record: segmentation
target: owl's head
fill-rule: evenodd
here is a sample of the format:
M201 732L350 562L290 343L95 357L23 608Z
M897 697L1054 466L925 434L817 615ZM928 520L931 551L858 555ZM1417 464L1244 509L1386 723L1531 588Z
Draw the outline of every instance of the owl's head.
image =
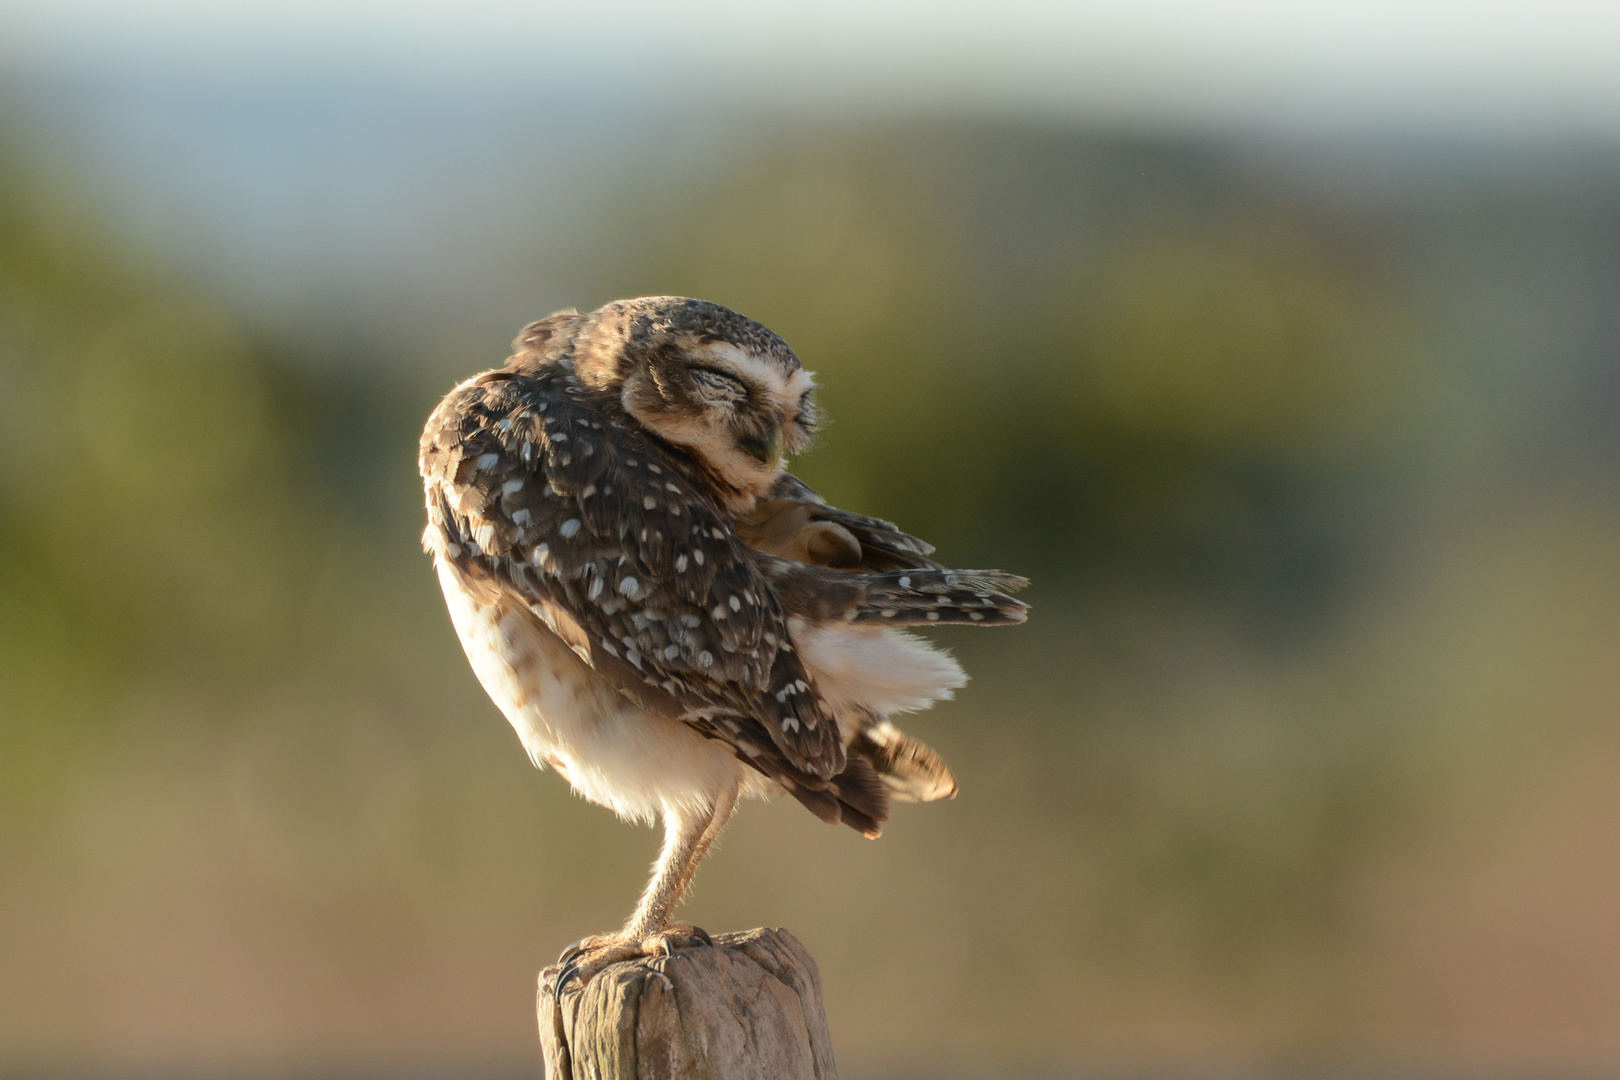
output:
M597 390L617 390L623 409L649 432L697 457L726 490L720 493L732 503L750 504L769 489L782 472L784 455L798 452L810 442L816 423L812 379L785 341L761 325L719 305L689 298L653 297L611 302L584 318L572 357L576 376Z

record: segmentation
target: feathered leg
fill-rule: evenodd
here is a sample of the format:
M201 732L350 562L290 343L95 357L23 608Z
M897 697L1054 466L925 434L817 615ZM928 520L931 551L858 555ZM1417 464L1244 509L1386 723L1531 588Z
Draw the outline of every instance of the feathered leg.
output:
M562 966L555 983L558 994L569 981L578 977L582 985L603 968L618 961L646 955L668 955L677 947L712 943L704 930L684 924L671 924L671 917L690 884L696 868L730 818L738 796L735 785L720 794L707 812L694 814L667 807L664 814L665 840L651 877L636 908L623 929L616 933L587 938L564 951L559 961Z
M667 909L666 919L683 900L698 866L729 821L738 799L738 790L734 785L717 796L703 831L690 856L685 862L675 886L674 896ZM708 937L703 931L693 928L699 937Z
M729 820L737 799L737 789L733 786L720 794L706 814L690 816L673 809L665 812L665 843L654 872L635 911L621 933L632 940L647 939L665 932L675 908L680 904L699 864Z

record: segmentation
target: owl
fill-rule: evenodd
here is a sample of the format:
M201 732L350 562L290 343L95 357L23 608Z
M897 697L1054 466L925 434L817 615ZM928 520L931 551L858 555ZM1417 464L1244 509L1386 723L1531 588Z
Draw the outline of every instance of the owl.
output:
M664 845L642 898L622 930L586 939L565 951L560 981L589 978L608 963L708 941L703 931L671 920L691 877L741 797L788 793L817 817L876 838L894 800L928 801L955 795L955 779L934 751L899 731L891 718L950 696L966 679L954 659L904 628L941 624L1008 625L1025 621L1027 606L1008 595L1028 583L999 571L950 570L929 558L933 548L882 520L835 509L784 469L785 457L807 448L818 424L812 379L788 344L766 328L718 304L687 298L653 297L612 302L588 314L566 311L526 326L505 366L461 382L433 411L421 436L419 461L429 519L424 536L460 640L477 678L513 727L536 767L555 769L582 796L630 820L664 824Z

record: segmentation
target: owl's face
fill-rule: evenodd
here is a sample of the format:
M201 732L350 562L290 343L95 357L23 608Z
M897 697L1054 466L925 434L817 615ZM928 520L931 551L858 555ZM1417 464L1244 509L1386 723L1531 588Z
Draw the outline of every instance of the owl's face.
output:
M692 453L749 504L772 486L784 468L784 456L799 452L811 441L816 423L812 377L794 362L788 365L778 356L761 356L740 343L681 335L630 371L620 392L625 410L652 433Z
M797 453L810 442L816 423L812 379L783 340L766 328L720 305L684 298L658 297L610 303L590 316L574 361L578 375L601 390L617 390L623 409L652 434L691 453L708 469L722 498L738 509L746 509L773 485L783 470L783 455Z

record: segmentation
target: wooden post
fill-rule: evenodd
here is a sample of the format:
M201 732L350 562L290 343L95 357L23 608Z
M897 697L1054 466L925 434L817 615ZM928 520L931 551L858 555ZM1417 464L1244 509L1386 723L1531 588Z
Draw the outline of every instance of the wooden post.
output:
M539 977L538 1015L547 1080L838 1080L816 964L802 944L786 930L761 928L716 936L714 946L683 949L671 956L627 961L606 967L582 989L573 984L565 988L560 1003L552 991L558 967L547 967Z

